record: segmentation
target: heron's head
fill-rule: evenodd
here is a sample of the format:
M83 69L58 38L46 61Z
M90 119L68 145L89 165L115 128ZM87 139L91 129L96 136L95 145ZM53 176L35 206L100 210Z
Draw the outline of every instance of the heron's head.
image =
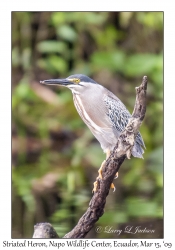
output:
M85 75L79 74L74 74L76 75L72 75L64 79L52 79L40 81L40 83L48 85L59 85L67 87L72 90L73 93L80 93L89 87L93 86L91 85L94 84L98 84L94 80Z

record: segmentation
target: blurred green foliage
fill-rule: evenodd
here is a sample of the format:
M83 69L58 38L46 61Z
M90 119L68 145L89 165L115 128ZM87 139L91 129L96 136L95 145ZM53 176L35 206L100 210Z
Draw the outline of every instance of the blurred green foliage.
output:
M46 221L51 222L61 237L74 227L80 217L85 211L92 195L91 191L97 174L97 170L105 157L98 143L78 115L73 104L71 92L65 88L46 87L39 84L40 80L67 76L74 73L80 73L88 75L115 93L132 112L135 99L135 87L139 85L144 75L148 76L147 114L141 127L141 132L145 142L146 148L143 160L134 158L125 161L120 170L119 177L115 182L117 191L108 196L105 212L97 224L103 226L110 225L116 228L127 223L131 225L134 221L138 226L146 222L154 226L157 234L151 235L142 235L141 238L159 238L163 237L163 224L162 220L163 212L163 12L12 12L12 87L13 91L12 102L12 156L13 161L12 180L13 200L12 221L12 238L32 237L33 225L38 222ZM116 238L115 234L97 234L92 230L87 237L93 237ZM131 235L121 235L120 237L135 237Z

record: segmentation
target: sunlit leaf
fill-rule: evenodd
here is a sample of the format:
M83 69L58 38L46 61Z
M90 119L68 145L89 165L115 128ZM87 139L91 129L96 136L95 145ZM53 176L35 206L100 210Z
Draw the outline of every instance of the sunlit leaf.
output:
M56 41L48 40L47 41L43 41L39 43L38 43L37 47L39 52L46 53L65 53L67 49L67 47L65 43L60 41Z
M63 39L67 40L68 41L75 41L77 38L77 34L75 30L70 26L66 25L61 25L63 26L58 27L57 32L58 36L62 38Z

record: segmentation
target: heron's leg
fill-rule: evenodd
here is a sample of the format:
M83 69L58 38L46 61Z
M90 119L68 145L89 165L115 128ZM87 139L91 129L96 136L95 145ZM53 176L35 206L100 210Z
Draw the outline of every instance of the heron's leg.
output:
M98 171L99 175L98 178L102 179L102 170L105 164L106 160L104 160L101 165L101 166Z
M107 150L106 155L106 160L103 161L99 170L98 171L99 174L97 178L98 180L99 178L102 179L102 170L104 166L106 161L109 157L111 152L109 151L111 150ZM97 180L96 180L93 185L94 185L94 187L92 191L92 192L96 192L97 188ZM110 188L115 190L113 190L114 193L116 189L113 183L112 182ZM114 179L118 178L118 172L117 172L114 178Z
M97 178L98 179L101 178L99 179L103 179L102 176L102 170L104 166L106 161L109 157L111 152L109 151L111 150L107 150L106 155L106 160L103 161L99 170L98 171L99 174ZM96 192L97 186L97 180L94 182L94 187L92 191L92 192ZM110 187L113 189L114 189L113 193L115 190L116 189L113 183L112 182Z
M96 181L92 184L94 185L92 192L96 192L97 186L97 181L99 178L102 179L102 170L105 164L106 160L104 160L101 165L101 166L98 171L99 174L97 178L96 177Z
M109 151L111 150L107 150L106 153L106 160L103 161L99 170L98 169L99 176L98 177L102 179L102 170L104 166L106 161L109 157L111 152Z
M108 159L111 153L110 149L109 151L108 149L106 155L106 161ZM116 189L113 183L112 182L110 188L115 190L113 190L114 193ZM117 172L114 178L114 179L118 178L118 172Z
M97 182L96 180L93 184L94 187L93 188L92 193L95 193L97 189Z
M112 152L108 149L106 153L106 161L108 159L111 153Z

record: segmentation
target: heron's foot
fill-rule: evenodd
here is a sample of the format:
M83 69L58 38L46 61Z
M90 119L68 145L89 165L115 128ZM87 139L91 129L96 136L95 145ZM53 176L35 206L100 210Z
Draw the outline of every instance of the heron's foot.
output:
M112 187L113 191L114 193L116 189L113 183L112 183L110 187L111 189ZM117 173L115 175L114 179L117 179L119 175L117 171Z
M96 192L97 188L97 180L99 179L103 179L102 176L102 170L104 166L106 161L104 160L101 165L101 166L98 171L98 175L99 174L97 178L96 179L96 180L93 185L94 185L92 192Z
M112 182L110 188L114 190L113 191L114 193L116 189L113 183Z
M101 165L100 169L98 171L99 174L97 178L96 177L96 181L92 184L94 185L92 192L93 193L95 193L97 189L98 181L98 179L103 179L102 174L102 170L104 166L106 161L104 160ZM113 191L114 193L116 189L113 183L112 182L110 188L114 190ZM118 172L117 172L114 178L114 179L118 178Z
M102 170L105 164L106 160L104 160L101 165L100 169L98 170L99 176L97 178L103 179L102 174Z
M98 185L98 183L97 180L93 183L94 187L93 187L92 193L95 193L97 191L97 185ZM113 189L113 192L115 192L116 189L113 183L112 182L110 188ZM98 179L98 178L97 178Z

